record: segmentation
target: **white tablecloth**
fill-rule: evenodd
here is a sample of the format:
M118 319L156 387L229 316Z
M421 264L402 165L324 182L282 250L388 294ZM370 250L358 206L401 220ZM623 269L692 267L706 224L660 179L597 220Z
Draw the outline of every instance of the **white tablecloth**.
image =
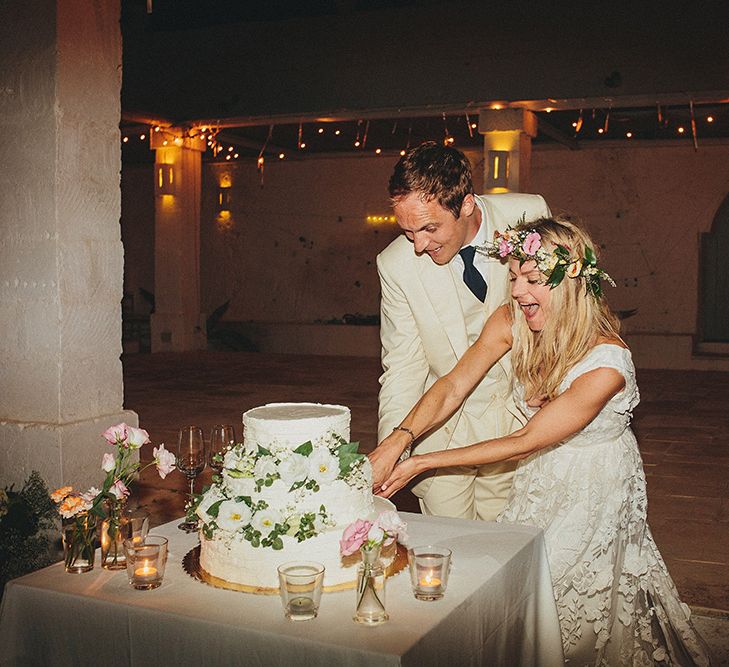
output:
M197 536L183 534L173 521L152 531L170 538L170 552L163 586L153 591L137 591L128 586L125 572L108 572L97 567L93 572L80 575L66 574L61 563L17 579L7 585L0 612L0 665L144 666L281 665L372 666L483 665L515 667L563 665L559 628L541 531L527 527L430 517L401 513L409 526L410 544L438 544L453 549L452 568L446 596L438 602L420 602L412 596L407 569L387 581L387 607L391 621L377 627L363 627L353 622L354 590L323 594L318 618L301 623L285 620L279 596L261 596L213 588L191 578L181 567L182 557L197 544Z

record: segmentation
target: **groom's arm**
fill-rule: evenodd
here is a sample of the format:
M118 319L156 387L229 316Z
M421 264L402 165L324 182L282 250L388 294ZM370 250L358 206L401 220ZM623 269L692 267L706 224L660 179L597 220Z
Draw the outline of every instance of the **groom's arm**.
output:
M378 437L378 442L391 433L393 427L397 426L423 394L429 372L429 368L418 329L409 303L401 286L393 276L387 261L380 255L377 259L378 272L381 286L381 327L380 332L383 373L380 378Z

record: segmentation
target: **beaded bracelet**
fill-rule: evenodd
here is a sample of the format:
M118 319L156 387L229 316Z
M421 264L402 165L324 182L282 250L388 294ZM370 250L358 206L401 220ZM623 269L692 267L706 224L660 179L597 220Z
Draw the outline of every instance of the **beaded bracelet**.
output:
M397 426L393 428L393 432L398 431L403 431L409 434L411 440L410 444L412 445L414 442L416 438L412 430L409 428L402 426Z

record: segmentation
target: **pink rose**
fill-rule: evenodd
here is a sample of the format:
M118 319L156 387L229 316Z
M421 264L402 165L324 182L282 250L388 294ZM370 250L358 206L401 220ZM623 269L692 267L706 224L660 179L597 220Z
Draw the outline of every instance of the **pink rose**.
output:
M344 530L340 544L340 550L343 556L348 556L357 552L367 539L368 533L373 524L370 521L358 519Z
M153 453L156 467L161 478L164 479L175 467L175 455L165 449L164 444L161 444L160 447L153 449Z
M115 469L116 463L114 455L109 452L105 452L102 458L102 463L101 468L107 473Z
M511 243L505 238L501 238L498 249L499 257L503 258L509 255L513 251L513 247Z
M92 486L89 490L81 494L81 498L87 503L92 503L101 492L98 488Z
M383 544L386 546L397 540L404 544L408 539L406 531L407 526L395 511L389 510L379 514L376 522L388 537Z
M110 493L120 500L130 495L130 492L126 485L118 478L110 488L108 493Z
M534 256L539 248L541 244L541 237L539 233L535 232L530 232L526 237L524 241L522 246L524 253L530 256Z
M127 427L128 432L127 435L127 445L132 449L139 449L141 446L150 442L148 432L145 430L133 427Z
M107 429L102 435L110 445L115 445L123 443L127 437L127 431L128 427L124 422Z

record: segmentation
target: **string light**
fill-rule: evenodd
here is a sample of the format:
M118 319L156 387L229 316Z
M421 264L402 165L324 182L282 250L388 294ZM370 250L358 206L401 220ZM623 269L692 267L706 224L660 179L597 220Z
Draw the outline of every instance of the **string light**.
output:
M477 129L477 122L476 124L475 122L471 124L471 128L473 129Z
M239 155L238 153L234 153L233 157L236 159L240 156Z
M627 139L628 138L632 138L633 135L632 132L628 131L626 134Z
M129 139L127 136L124 136L122 141L124 142L122 143L128 143Z
M279 152L278 158L281 160L285 159L285 153L281 152L280 154Z
M403 148L400 152L401 157L406 155L406 152Z
M334 133L337 137L338 136L342 133L341 132L338 128L337 131L336 129Z
M305 142L301 142L300 147L302 149L306 148L306 144Z
M322 127L318 128L318 134L323 134L324 132L324 128L320 128Z
M139 138L141 139L139 140L143 140L147 137L146 136L145 134L141 134Z
M381 148L377 148L376 150L375 148L375 152L378 156L379 155L382 153L382 149Z
M603 134L604 133L604 129L602 128L598 128L597 132L600 134Z
M677 131L679 134L683 134L685 132L685 128L683 126L679 126L677 129Z
M713 116L709 115L711 116L707 116L706 121L709 123L713 123L714 119Z

